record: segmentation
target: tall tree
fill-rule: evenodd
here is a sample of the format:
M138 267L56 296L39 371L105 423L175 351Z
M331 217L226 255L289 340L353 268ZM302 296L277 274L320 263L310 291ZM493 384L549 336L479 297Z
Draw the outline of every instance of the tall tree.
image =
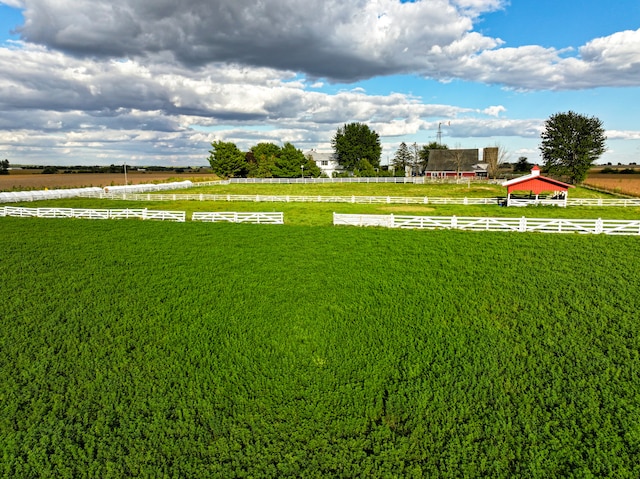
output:
M253 161L249 165L249 175L253 177L264 178L273 177L275 169L276 161L280 154L281 149L278 145L271 143L259 143L252 147L250 151L253 157Z
M507 148L499 143L495 143L494 147L497 151L493 154L487 155L487 157L483 156L483 160L487 165L487 172L488 176L494 178L497 176L501 166L502 165L508 162L510 154Z
M409 148L411 159L411 175L417 175L421 174L421 170L422 170L421 166L420 155L420 148L417 143L414 142Z
M529 162L527 157L521 156L515 164L513 168L513 172L515 173L520 172L530 172L533 166L533 164Z
M402 176L406 176L408 169L412 163L412 158L411 153L408 147L405 142L402 142L396 152L392 163L395 171L402 171Z
M9 162L6 158L5 160L0 161L0 175L7 175L9 172L8 167L9 169Z
M451 153L453 162L456 168L456 176L459 177L462 170L462 167L464 163L464 156L463 151L460 144L457 144Z
M339 163L343 167L347 170L352 171L356 169L366 169L370 166L361 162L365 160L374 168L378 168L380 164L380 158L382 151L379 135L365 124L359 123L350 123L338 128L336 133L332 140L332 146Z
M542 141L540 148L544 162L543 169L549 173L568 177L570 182L575 184L580 183L584 180L590 167L606 150L606 138L601 120L595 117L590 117L570 111L566 113L558 113L551 116L545 123L545 129L541 135Z
M299 177L303 175L317 177L321 173L315 162L304 156L303 152L290 143L285 143L281 149L277 159L274 172L274 177L291 178Z
M234 177L241 176L247 171L247 162L244 153L238 149L234 143L228 142L217 141L212 143L212 150L209 151L210 155L208 159L214 172L221 177Z

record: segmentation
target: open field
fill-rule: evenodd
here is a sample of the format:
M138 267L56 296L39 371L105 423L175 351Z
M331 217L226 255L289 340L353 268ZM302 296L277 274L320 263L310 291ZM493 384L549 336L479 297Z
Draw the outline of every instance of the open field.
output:
M151 223L128 221L51 220L0 218L0 281L2 285L0 341L0 444L2 477L112 477L141 476L208 477L636 477L640 476L640 329L636 301L640 294L640 245L636 238L523 234L397 231L355 228Z
M523 208L506 208L496 205L430 205L319 203L253 202L201 201L147 201L105 200L89 198L71 198L67 199L19 203L12 203L12 206L88 208L98 209L107 208L146 208L154 210L169 210L186 211L188 219L194 211L211 212L283 212L285 224L295 226L331 226L333 212L360 214L389 214L427 216L439 215L444 216L505 217L558 218L571 218L635 220L640 217L640 207L575 207L561 208L549 206L535 206ZM361 191L354 186L353 191Z
M63 188L100 187L125 184L124 174L118 173L100 173L42 174L40 169L37 174L19 170L7 175L0 175L0 191L25 190ZM217 179L210 173L191 173L180 174L173 172L143 172L133 171L127 174L128 183L133 184L172 181L180 181L197 179L201 181Z
M471 197L476 198L506 196L506 188L499 185L481 182L471 183L443 183L436 182L423 184L359 183L295 184L224 184L191 188L179 191L179 193L191 193L271 195L288 195L363 196L378 196L451 197L458 198ZM569 196L573 198L591 198L610 197L610 195L579 187L570 189Z
M611 192L633 196L640 197L640 174L590 174L585 182L585 184Z

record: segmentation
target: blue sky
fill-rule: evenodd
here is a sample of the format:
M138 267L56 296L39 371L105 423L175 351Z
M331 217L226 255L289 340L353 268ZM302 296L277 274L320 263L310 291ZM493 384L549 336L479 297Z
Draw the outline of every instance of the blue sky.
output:
M297 0L274 0L258 6L254 0L189 0L183 3L148 0L75 0L72 9L54 0L0 0L0 156L15 164L74 164L205 165L212 140L234 141L243 149L262 141L294 143L298 148L330 151L331 138L339 126L354 121L367 123L382 136L383 160L393 156L400 142L424 144L435 140L438 124L442 125L443 141L451 147L481 148L498 144L508 151L510 162L523 155L538 163L540 135L545 120L554 113L571 110L603 120L609 150L599 162L625 163L640 162L640 119L635 111L640 100L640 1L581 1L425 0L419 1L375 0L347 3L331 0L316 4Z

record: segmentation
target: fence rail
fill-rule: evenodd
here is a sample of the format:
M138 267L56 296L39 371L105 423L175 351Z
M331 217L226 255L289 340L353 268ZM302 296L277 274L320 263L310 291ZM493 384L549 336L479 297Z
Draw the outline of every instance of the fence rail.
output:
M135 218L145 220L157 220L181 222L185 222L186 218L186 213L182 211L166 211L142 209L83 209L61 208L33 208L4 206L0 208L0 216L23 217L56 218L73 218L96 219L120 219Z
M368 226L377 226L393 228L434 229L453 229L483 231L504 231L558 233L600 234L613 235L640 235L640 220L567 219L545 218L525 218L466 217L382 215L341 214L334 213L333 225Z
M341 203L364 204L407 204L440 205L498 205L505 201L505 197L464 197L460 198L442 197L414 197L392 196L332 196L310 195L305 196L299 195L243 195L221 194L111 194L103 193L96 197L104 199L142 201L206 201L247 202L287 202ZM584 199L567 199L567 206L634 207L640 207L640 199L620 198L594 199ZM559 205L556 200L539 200L540 205Z
M143 201L215 201L238 202L287 202L342 203L365 204L420 204L477 205L498 204L499 198L457 198L435 197L412 197L390 196L327 196L315 195L311 196L293 195L243 195L221 194L119 194L103 193L99 197L103 199Z
M192 221L215 222L249 223L262 224L284 224L283 212L194 212L192 215Z

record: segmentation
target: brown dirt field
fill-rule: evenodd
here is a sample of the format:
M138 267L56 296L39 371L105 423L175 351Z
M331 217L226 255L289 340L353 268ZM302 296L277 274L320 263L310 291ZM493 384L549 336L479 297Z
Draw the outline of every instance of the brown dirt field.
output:
M124 175L120 173L92 173L48 174L34 173L27 171L23 173L12 172L8 175L0 175L0 191L25 190L37 190L63 188L99 187L119 185L125 185ZM128 184L152 183L154 182L179 181L189 180L202 181L218 179L210 173L190 173L180 174L173 172L134 172L127 174Z
M640 196L640 175L630 174L631 175L609 174L590 174L583 184L612 192L634 196Z

